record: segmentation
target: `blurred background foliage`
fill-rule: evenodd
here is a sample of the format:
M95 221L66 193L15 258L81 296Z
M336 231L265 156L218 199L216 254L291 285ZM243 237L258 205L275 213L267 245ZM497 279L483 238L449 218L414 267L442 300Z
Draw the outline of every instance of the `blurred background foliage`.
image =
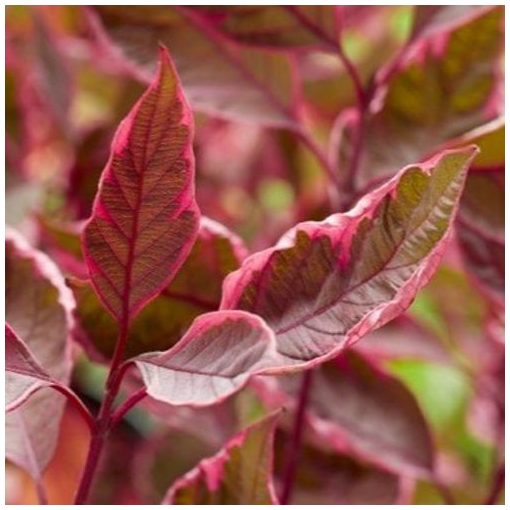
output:
M6 220L40 246L39 221L48 222L63 236L66 224L87 218L115 128L145 87L112 65L97 50L83 10L78 7L34 7L12 6L6 8ZM434 278L416 299L407 316L420 327L420 333L397 332L391 324L362 342L364 351L386 350L383 365L413 392L430 426L438 452L438 471L443 484L449 486L456 503L473 504L484 499L503 454L501 402L493 398L494 391L500 400L503 390L500 317L463 270L456 245L452 247ZM203 214L220 221L242 237L252 251L272 245L286 229L303 219L321 219L328 213L325 178L315 158L290 132L224 120L197 112L195 145L198 201ZM118 503L157 502L171 480L189 470L234 431L262 414L266 405L249 386L217 410L179 409L155 418L141 406L115 432L99 474L94 499ZM318 139L325 137L340 111L354 103L354 92L349 78L338 60L319 51L300 54L297 67L303 71L307 119ZM413 7L407 6L377 8L368 25L347 27L343 35L344 48L366 81L396 52L409 35L413 22ZM59 450L45 476L51 503L70 502L88 446L88 431L73 410L68 408L62 425ZM105 368L80 354L72 384L94 409L98 407L105 378ZM30 478L9 463L7 467L7 503L27 504L37 502ZM413 504L442 503L444 497L432 482L420 481L411 494ZM204 440L196 428L213 427L216 444ZM502 151L503 139L493 152ZM74 243L72 236L65 243Z

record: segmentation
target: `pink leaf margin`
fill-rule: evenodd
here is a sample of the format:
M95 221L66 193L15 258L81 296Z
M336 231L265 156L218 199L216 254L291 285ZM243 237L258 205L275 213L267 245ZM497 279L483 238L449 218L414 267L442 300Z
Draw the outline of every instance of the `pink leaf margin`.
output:
M252 376L274 372L274 366L278 367L282 364L278 362L279 356L276 349L276 341L274 333L262 318L257 315L239 310L221 310L200 315L193 322L185 334L175 346L166 351L143 354L126 362L126 366L135 363L141 373L148 375L143 365L148 362L164 368L163 363L187 349L193 350L193 344L201 334L214 327L220 326L227 320L243 320L261 332L261 341L266 343L266 347L258 362L248 371L235 377L236 381L230 390L224 392L219 396L208 399L197 399L183 400L170 397L166 394L162 395L152 389L150 383L146 384L148 396L174 406L186 406L194 408L204 407L223 402L230 396L244 387ZM215 374L210 374L212 378Z
M225 470L225 466L229 459L231 450L242 446L247 436L256 429L267 425L271 427L269 440L273 442L277 421L283 411L280 409L242 430L232 437L222 449L215 455L202 461L192 470L179 479L170 487L161 504L172 504L178 490L186 487L204 477L208 490L215 491L218 487ZM269 483L268 487L272 502L272 504L279 504L273 483ZM271 447L269 463L273 466L274 455L274 451Z
M12 243L17 253L20 257L27 258L33 260L35 269L40 276L48 281L51 285L57 289L58 295L58 302L64 312L68 333L64 357L67 368L67 379L69 378L73 362L72 347L72 339L75 329L75 325L74 312L76 305L71 289L66 285L64 277L61 273L56 264L44 253L30 246L27 240L17 231L10 227L6 227L5 240ZM68 383L68 379L62 382Z
M355 233L357 227L363 218L371 216L382 199L387 195L393 196L398 183L404 172L411 168L419 168L429 176L441 158L451 154L469 153L469 159L465 164L464 179L465 179L469 165L479 152L478 146L471 145L463 149L442 151L420 165L409 165L400 170L396 175L378 188L366 195L349 212L334 214L319 222L306 222L299 224L284 234L275 246L249 256L243 263L241 268L229 274L223 283L223 294L220 310L235 309L237 303L247 282L249 282L253 273L262 270L269 261L274 253L293 246L299 232L305 232L312 237L320 230L329 235L341 236L350 239ZM346 333L346 341L341 343L326 354L304 362L268 369L265 373L275 374L308 369L334 358L344 349L351 346L368 333L382 326L402 313L410 306L418 290L428 282L436 270L452 236L454 222L451 221L445 234L427 257L426 261L420 266L390 301L379 305L365 316ZM452 212L452 219L456 215L459 205L458 200Z
M201 214L195 199L195 161L192 143L194 136L194 122L191 108L185 96L181 82L174 63L167 48L161 44L159 50L159 60L158 69L152 82L127 115L121 122L114 136L111 146L110 155L107 163L102 172L98 185L98 189L93 204L90 218L86 221L82 229L81 238L84 258L89 270L90 275L97 267L93 259L88 252L87 244L85 239L87 227L95 217L104 215L104 207L101 202L101 191L104 185L104 181L109 177L111 168L115 154L128 145L128 137L134 120L145 99L157 85L162 75L164 65L168 65L176 81L176 99L182 103L182 123L188 126L190 143L188 143L181 154L181 158L189 161L189 182L185 185L186 195L180 194L181 207L180 212L185 209L182 205L186 205L187 210L195 213L196 217L200 218ZM130 320L152 300L171 282L191 251L194 242L199 228L198 220L195 226L195 236L185 249L181 249L179 255L174 262L174 268L161 283L148 294L144 301L139 303L127 313ZM91 283L101 301L117 320L120 320L114 310L109 307L108 302L94 283L93 278L90 278Z
M5 351L6 373L18 374L23 377L33 379L33 382L25 387L23 393L19 394L15 399L6 401L5 411L8 412L17 408L21 405L35 392L44 387L52 386L54 382L41 365L35 359L23 340L18 336L7 322L5 324ZM6 378L6 397L9 396L8 380Z

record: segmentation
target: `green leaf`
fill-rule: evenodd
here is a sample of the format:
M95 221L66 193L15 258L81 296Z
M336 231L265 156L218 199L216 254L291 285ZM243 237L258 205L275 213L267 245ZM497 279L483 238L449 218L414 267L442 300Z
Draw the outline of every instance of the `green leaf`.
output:
M363 128L363 145L356 185L364 189L371 187L393 175L394 169L423 160L448 142L496 117L500 109L499 88L501 84L500 62L502 49L503 25L503 8L497 7L487 10L481 10L465 23L446 33L434 33L417 44L411 45L408 51L389 67L389 75L380 72L381 89L387 87L385 93L374 98ZM351 130L347 130L339 162L342 166L352 158Z
M201 461L199 465L180 479L171 487L163 500L162 504L186 504L203 505L207 504L236 505L250 505L277 504L272 481L273 441L276 423L280 412L276 412L241 431L232 438L223 449L211 458Z
M227 277L223 288L222 309L242 309L262 316L276 333L277 349L282 358L279 364L303 368L312 366L331 358L366 334L376 329L397 316L410 305L418 290L428 282L447 247L452 225L468 166L477 151L472 147L459 151L442 153L421 167L407 167L385 185L364 197L354 209L345 214L335 214L321 222L308 222L300 224L283 236L277 246L249 256L239 269Z

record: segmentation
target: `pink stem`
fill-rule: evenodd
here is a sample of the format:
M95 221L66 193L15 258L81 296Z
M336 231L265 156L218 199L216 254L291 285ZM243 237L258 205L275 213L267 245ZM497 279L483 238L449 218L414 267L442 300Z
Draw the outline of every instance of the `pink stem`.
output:
M126 321L121 326L107 381L105 395L95 422L95 428L93 431L87 457L75 498L75 504L84 504L87 499L105 442L105 440L110 429L112 406L120 388L121 381L125 371L122 364L122 360L127 340L128 325Z
M299 396L298 404L291 438L288 447L287 463L283 475L283 487L280 499L280 504L284 505L289 504L292 496L300 454L300 450L305 422L305 413L312 382L312 371L308 370L303 375Z
M126 400L111 416L111 427L113 427L139 402L147 396L147 392L145 388L141 388L130 396Z

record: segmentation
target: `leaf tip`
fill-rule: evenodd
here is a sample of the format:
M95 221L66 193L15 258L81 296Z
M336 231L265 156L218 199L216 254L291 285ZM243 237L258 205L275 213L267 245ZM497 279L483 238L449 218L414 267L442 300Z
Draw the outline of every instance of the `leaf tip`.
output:
M163 42L159 41L158 40L159 60L161 62L170 63L171 59L169 51L167 47Z

